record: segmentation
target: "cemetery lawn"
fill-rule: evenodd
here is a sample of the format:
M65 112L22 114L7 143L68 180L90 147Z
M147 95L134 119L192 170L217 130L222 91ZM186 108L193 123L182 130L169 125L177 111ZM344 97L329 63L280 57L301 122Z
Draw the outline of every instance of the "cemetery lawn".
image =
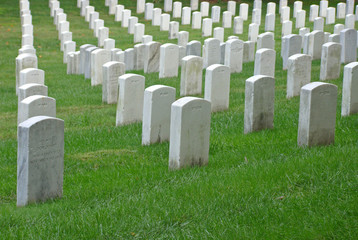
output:
M253 75L253 62L244 64L242 73L231 75L230 110L212 114L209 164L205 167L168 171L169 143L141 146L141 123L120 127L115 127L116 105L101 104L102 86L91 87L90 82L81 75L67 75L55 25L49 14L48 1L40 0L30 0L34 29L34 46L37 51L39 69L45 70L45 82L49 90L49 96L55 98L57 103L57 117L65 120L65 149L63 198L21 208L16 208L17 136L17 97L15 93L15 59L21 46L21 30L18 1L0 1L0 212L0 239L7 239L342 239L358 239L358 115L342 118L340 114L343 71L342 65L340 78L329 82L339 86L335 143L331 146L304 148L297 146L299 97L286 100L286 71L282 71L281 46L281 26L277 13L275 37L276 42L275 107L274 129L243 135L245 80ZM98 44L96 40L73 0L61 0L61 6L67 15L77 48L85 43ZM110 30L110 37L116 39L116 47L123 49L133 47L133 36L126 33L108 12L103 0L91 1ZM158 79L158 74L145 74L147 87L158 83L175 87L179 98L180 76L176 78ZM167 39L167 32L161 32L139 14L140 22L145 23L146 34L153 35L155 41L177 43ZM191 30L191 26L180 26L180 30L190 31L190 40L203 40L200 30ZM319 81L320 61L312 61L312 81ZM306 12L306 26L313 28L313 23L308 22L309 5L318 1L303 1ZM136 0L123 0L118 2L135 12ZM244 34L238 36L246 41L252 13L245 23ZM232 34L232 29L225 29L225 39ZM226 10L226 2L219 1L222 11ZM325 26L325 31L333 32L333 25ZM264 15L259 32L264 32ZM263 1L262 13L266 13L266 1ZM336 7L337 1L330 1L330 6ZM343 19L336 19L336 23L344 23ZM154 6L163 7L162 1ZM183 6L188 6L189 1L185 0ZM253 6L250 0L250 13ZM140 74L144 71L131 71Z

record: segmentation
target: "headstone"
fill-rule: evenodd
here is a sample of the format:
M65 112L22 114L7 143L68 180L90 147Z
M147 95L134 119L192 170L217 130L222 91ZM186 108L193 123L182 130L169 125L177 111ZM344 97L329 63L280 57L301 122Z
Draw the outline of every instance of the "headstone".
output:
M89 47L94 47L94 45L89 44L85 44L81 46L80 47L80 57L79 70L79 74L84 74L85 72L85 68L86 62L85 57L86 53L86 49L91 48Z
M220 22L221 9L220 6L214 6L212 7L211 18L213 23L217 23Z
M189 32L185 31L180 31L178 34L178 46L186 47L188 43L189 39Z
M201 51L202 47L201 42L197 41L198 40L194 40L192 41L191 41L187 44L186 49L186 54L187 56L191 55L198 56L200 57L201 55Z
M328 5L328 1L326 0L321 0L320 3L319 12L319 16L322 17L326 17L327 15L326 16Z
M311 82L311 69L312 57L308 55L304 54L294 54L288 58L287 69L287 98L291 98L295 96L299 96L302 85L303 86Z
M22 70L21 69L19 76L19 87L24 86L22 85L33 83L45 85L45 73L43 70L35 68L27 68Z
M346 14L346 4L344 3L338 3L337 6L337 19L344 19Z
M94 36L98 38L99 34L99 29L102 27L104 27L104 21L101 19L96 19L94 22Z
M282 50L283 68L284 70L287 69L288 63L288 59L293 55L301 53L302 39L302 37L298 35L294 34L290 34L282 38Z
M249 26L248 36L248 40L250 41L257 42L257 38L259 34L259 25L254 23L251 23Z
M181 66L182 64L181 71L180 92L180 96L194 95L198 95L201 94L202 90L202 78L203 60L201 57L197 56L190 55L185 57L180 61L182 61Z
M192 29L201 29L201 25L202 17L200 12L193 12L192 15Z
M224 28L220 27L216 27L215 29L214 27L214 32L213 37L217 39L222 43L224 40Z
M178 59L179 67L181 67L181 65L182 61L181 63L182 57L183 59L186 55L186 47L181 46L177 46L179 47L179 57Z
M281 9L281 23L283 23L285 21L289 21L290 19L290 7L286 7L288 6L284 7Z
M249 5L246 3L241 3L240 6L239 12L239 16L243 18L244 21L248 20L248 13Z
M321 65L320 70L320 81L335 79L339 78L340 74L340 61L342 48L341 45L342 44L329 42L324 44L323 43L322 50Z
M346 27L342 24L336 24L334 27L334 34L338 34L339 36L340 32Z
M133 17L133 16L129 18L128 23L128 34L134 34L135 23L136 24L138 23L138 19L137 17Z
M275 64L276 54L275 50L271 49L263 48L256 51L255 60L254 71L254 75L264 75L269 76L274 78L275 74Z
M320 15L318 15L319 11L319 6L317 5L311 5L310 8L310 12L309 21L312 22Z
M107 50L111 51L111 49L115 48L115 40L110 38L108 38L104 40L104 45L103 45L104 47L103 48Z
M253 9L252 16L252 23L257 23L255 24L261 25L261 9Z
M113 48L110 50L111 54L111 61L115 61L115 57L117 52L122 51L122 50L117 48Z
M178 38L179 26L179 22L175 21L171 21L169 24L169 32L168 39L176 39Z
M230 72L233 73L238 73L242 72L243 57L243 53L244 43L242 40L234 39L226 41L225 52L225 59L224 64L230 68ZM213 108L213 103L212 106Z
M104 64L102 69L103 73L102 95L102 102L110 104L113 104L117 103L118 99L118 79L120 76L125 74L125 64L121 62L111 61Z
M345 28L355 29L355 19L356 19L354 15L352 14L348 14L347 16L346 14L345 21Z
M19 103L26 98L31 96L36 95L48 96L48 87L42 84L34 83L27 83L29 84L25 84L19 87L18 102Z
M80 16L83 16L84 18L85 14L85 10L88 5L89 7L89 0L83 0L81 1Z
M69 31L69 27L70 25L68 21L63 21L59 23L58 36L58 38L60 41L61 33L68 31Z
M276 3L272 2L269 2L267 5L267 14L274 14L275 16L276 12Z
M343 80L342 99L342 106L341 115L343 116L347 116L358 113L358 62L354 62L347 64L344 68Z
M120 76L118 81L119 83L119 89L118 93L119 95L117 107L116 120L116 126L119 126L142 121L143 107L144 95L145 81L145 77L140 75L134 74L125 74Z
M247 134L256 131L267 129L272 129L274 126L273 122L274 118L274 108L275 86L275 80L273 77L261 75L251 77L246 80L245 89L245 100L244 123L244 133Z
M182 3L177 1L175 3L174 1L173 8L173 13L172 17L175 18L181 18L182 14Z
M90 13L94 12L95 10L96 9L92 6L87 6L85 9L85 21L88 22L90 21Z
M104 40L109 38L109 28L107 27L100 27L98 31L98 45L99 47L103 47L104 45Z
M145 32L145 25L141 23L137 23L136 25L135 23L134 30L134 43L137 43L142 42L143 37Z
M153 14L154 4L152 3L146 3L145 6L145 20L152 20L153 16Z
M71 52L75 52L76 50L76 42L72 41L68 41L64 43L63 59L63 63L67 63L67 54Z
M160 26L161 21L161 17L162 11L160 8L154 8L153 11L152 26Z
M329 37L328 43L329 42L341 43L340 42L340 35L338 34L331 34Z
M319 82L312 82L302 87L300 97L299 123L298 130L298 146L307 146L309 147L319 145L328 145L334 143L335 132L336 116L337 94L337 86L331 84Z
M17 183L17 206L24 206L33 203L40 202L55 198L62 197L63 186L64 144L64 121L60 119L44 116L39 116L27 120L19 125L18 130L18 138Z
M209 2L201 2L200 7L200 11L202 15L202 17L208 17L209 15Z
M206 19L203 19L202 30L202 37L210 37L212 34L212 19L208 18L204 18Z
M94 12L90 13L89 27L90 29L94 29L95 23L95 21L99 19L99 13L97 12Z
M18 108L18 124L22 123L23 122L32 117L39 116L43 116L56 117L56 100L53 98L45 96L39 95L34 95L24 99L19 103Z
M299 37L300 35L302 39L301 43L302 41L301 48L305 47L304 46L304 36L308 33L310 33L310 29L305 27L306 28L300 28L299 31Z
M159 72L160 51L160 47L162 45L158 42L150 42L146 44L146 46L144 58L144 73L148 73Z
M357 61L357 31L354 29L345 29L340 32L340 42L342 46L341 61L341 63L346 64Z
M162 85L154 85L145 89L144 94L143 114L142 135L142 145L148 145L162 142L169 141L170 135L170 124L171 104L175 101L176 89L174 88Z
M33 25L31 24L24 24L26 25L22 25L22 34L24 35L28 34L29 35L33 35Z
M227 11L231 12L231 15L234 16L236 15L236 2L234 1L228 1L227 6Z
M204 99L205 99L211 102L211 111L214 112L228 110L229 108L230 81L230 68L227 66L219 64L213 64L206 69L205 82L205 88Z
M275 50L275 45L274 34L271 32L266 32L259 35L257 41L257 50L261 49L262 48L267 48Z
M314 19L314 25L313 30L324 31L324 18L320 17L318 17Z
M229 11L225 11L223 12L222 27L225 28L231 28L232 26L232 13Z
M234 20L233 33L236 34L242 34L243 32L243 18L239 16L235 17L234 16Z
M332 24L336 23L335 22L335 8L331 7L329 7L328 9L327 7L326 19L326 23L327 25Z
M213 38L209 38L204 41L203 54L203 67L206 68L213 64L219 64L220 62L220 58L221 54L220 49L220 41L217 39Z
M99 48L95 46L90 47L86 48L85 52L85 56L84 71L85 79L91 79L91 67L92 69L91 62L91 52Z
M324 45L324 34L322 31L318 31L316 30L310 33L309 32L308 41L308 55L312 56L313 60L316 60L321 58L322 48L323 43Z
M113 21L117 22L121 22L122 20L122 12L124 9L124 5L117 5L115 8L115 20Z
M190 6L193 11L198 10L199 4L199 0L191 0L190 2Z
M137 15L138 14L144 13L145 9L145 0L137 0L136 11ZM165 1L168 2L168 0Z
M169 31L169 29L170 15L168 14L162 14L161 17L160 31Z
M18 90L20 78L20 71L27 68L38 68L38 62L36 54L24 53L22 54L21 54L16 57L16 94L18 94Z
M271 14L267 14L265 20L265 31L275 31L275 14L269 13Z
M32 24L32 15L30 14L25 14L21 16L21 25Z
M24 45L26 46L22 46L19 50L18 53L19 55L24 53L28 53L31 54L36 55L36 49L31 45Z
M143 35L142 39L142 43L145 44L150 42L153 41L153 36L151 35Z
M303 5L302 1L296 1L294 2L293 17L296 18L297 18L297 13L302 10L302 5Z
M346 14L353 14L354 8L355 0L347 0L346 3Z
M296 23L296 28L301 28L305 27L306 12L305 10L301 10L297 12Z
M122 16L121 27L126 27L126 29L129 25L129 19L131 16L131 10L125 9L122 12Z
M120 63L125 63L125 52L121 50L117 52L116 52L114 57L113 60L113 61L122 62Z
M282 8L286 6L287 6L287 2L289 1L285 0L280 0L279 5L279 12L281 15Z
M134 48L129 48L124 51L124 61L126 68L127 71L130 71L135 70L136 57L135 53Z
M220 60L219 64L225 64L225 58L226 46L226 42L221 42L220 45L220 52L221 52L220 56Z
M144 70L144 58L145 50L146 46L143 44L138 44L134 45L134 61L135 61L134 65L134 69L137 70Z
M249 62L253 62L255 58L255 42L249 41L245 41L244 44L243 61L244 63Z
M169 169L173 170L191 166L203 166L208 164L209 152L210 125L211 117L211 105L209 101L203 99L192 97L184 97L174 102L171 107L170 139L169 156Z
M111 60L110 51L103 49L97 49L92 52L91 53L91 86L101 85L103 81L103 65Z
M292 21L284 21L282 24L282 37L292 34Z
M160 48L160 55L159 74L159 78L165 78L174 77L178 76L178 72L179 62L178 63L179 55L179 49L178 45L173 44L169 43L165 43L167 44L163 44Z
M33 45L33 35L27 34L23 35L22 36L22 43L21 45L22 47L26 45Z
M191 8L189 7L183 7L182 12L181 24L184 25L190 25L191 21Z

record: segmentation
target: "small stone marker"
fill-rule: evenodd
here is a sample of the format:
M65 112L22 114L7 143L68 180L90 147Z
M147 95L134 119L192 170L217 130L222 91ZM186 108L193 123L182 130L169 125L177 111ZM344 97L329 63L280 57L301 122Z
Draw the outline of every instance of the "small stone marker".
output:
M224 40L224 28L220 27L216 27L215 29L214 27L214 32L213 37L219 40L221 44Z
M231 12L232 16L235 16L236 14L236 2L234 1L228 1L227 8L228 11Z
M254 23L258 25L261 25L261 9L253 9L252 16L252 23Z
M169 31L169 29L170 15L168 14L162 14L161 17L160 31Z
M213 64L219 64L220 62L221 53L220 50L220 41L217 39L213 38L209 38L204 41L203 53L203 57L204 63L203 67L206 68Z
M332 24L336 23L335 22L335 8L331 7L329 7L328 9L327 7L327 12L326 23L327 25Z
M18 87L20 87L26 84L32 83L43 84L44 84L45 78L45 72L42 70L35 68L28 68L21 70L19 76L19 83Z
M347 64L344 68L343 84L342 95L342 110L341 115L343 116L347 116L358 113L358 62L353 62L349 64Z
M143 44L137 44L134 46L135 64L134 69L137 70L144 70L144 58L145 50L146 46Z
M343 29L344 31L345 26L342 24L336 24L334 27L334 34L338 34L338 36Z
M85 21L88 22L90 21L90 13L94 12L95 10L96 9L92 6L87 6L85 9Z
M110 38L108 38L104 40L103 48L110 51L115 48L115 40Z
M91 86L101 85L103 81L103 65L108 62L111 61L110 51L103 49L97 49L92 52L91 53Z
M67 55L72 52L75 52L76 50L76 42L72 41L68 41L64 43L63 59L63 63L67 63Z
M191 22L191 8L189 7L183 7L182 12L182 17L181 21L182 19L181 24L184 25L189 25Z
M286 6L282 8L281 9L281 23L283 23L285 21L289 21L290 19L290 7Z
M129 48L124 51L124 60L127 72L135 69L136 57L135 53L134 48Z
M211 18L213 23L217 23L220 22L221 8L218 6L214 6L212 7Z
M302 5L303 5L302 1L295 1L294 4L293 17L296 18L297 18L297 15L300 10L302 10Z
M232 13L229 11L224 11L223 14L222 27L225 28L231 28L232 26Z
M18 104L23 100L28 97L35 95L49 96L48 95L48 87L42 84L34 83L27 83L29 84L25 84L19 87L18 100Z
M341 44L337 43L330 42L323 44L322 49L321 65L320 70L320 80L324 81L325 80L337 79L340 75L340 71L341 49Z
M345 23L345 28L355 29L355 23L356 17L352 14L348 14L347 16L346 14Z
M39 202L58 197L62 197L63 181L64 147L64 121L60 119L44 116L37 116L29 119L18 126L18 149L17 172L17 206L24 206L33 203Z
M323 43L324 45L324 34L322 31L318 31L316 30L309 33L308 38L308 55L312 56L314 61L321 58L322 48Z
M104 20L100 19L96 19L94 22L94 36L98 38L99 34L99 28L104 27Z
M175 88L170 87L162 85L154 85L145 89L144 94L143 114L142 135L142 145L148 145L165 141L169 141L170 135L170 122L171 106L175 99L176 92Z
M202 30L202 36L204 37L208 37L212 35L212 19L208 18L204 18L206 19L203 19Z
M104 40L109 38L109 28L107 27L100 27L98 30L98 45L99 47L103 47L104 45Z
M225 57L224 64L230 68L230 72L233 73L238 73L242 72L243 57L243 53L244 43L242 40L234 39L226 41L225 52ZM213 103L212 106L213 108Z
M297 28L301 28L305 27L306 12L305 10L301 10L297 12L296 23L296 30Z
M95 21L99 19L99 13L97 12L94 12L90 13L89 27L90 29L94 29L95 23Z
M180 93L181 96L193 95L197 95L201 94L202 88L202 78L203 60L201 57L197 56L190 55L185 57L180 61L182 61L181 66L182 64L181 71Z
M45 116L56 117L56 100L53 98L45 96L39 95L34 95L24 99L19 103L18 108L18 124L19 124L32 117L37 116L41 116L41 115Z
M143 37L145 32L145 25L141 23L137 23L136 25L135 23L134 30L134 43L137 43L142 42Z
M198 5L199 1L200 0L191 0L190 2L190 6L192 10L198 10L199 4Z
M282 24L282 37L292 34L292 21L284 21Z
M131 16L131 10L125 9L122 12L122 16L121 27L126 27L126 29L129 25L129 19Z
M256 51L254 70L254 75L264 75L269 76L274 78L275 74L275 67L276 51L271 49L263 48Z
M188 43L189 37L189 32L185 31L180 31L178 34L178 46L186 47Z
M168 39L177 39L179 30L179 22L175 21L171 21L169 24L169 34Z
M61 39L60 37L61 43L61 45L60 50L63 51L64 49L64 43L68 41L72 41L72 32L66 32L68 31L61 33Z
M193 12L192 15L192 29L201 29L202 16L200 12Z
M318 5L312 5L311 4L310 9L309 21L312 22L318 17L319 7Z
M275 14L271 13L270 13L266 15L265 22L265 31L275 31Z
M347 64L353 62L357 61L357 31L354 29L345 29L340 32L340 42L342 46L341 61L341 63Z
M208 17L209 15L209 2L201 2L200 7L200 11L202 15L202 17Z
M245 89L245 101L244 124L244 135L255 131L259 131L265 129L270 129L274 127L273 121L274 119L274 109L275 87L275 79L272 77L261 75L251 77L246 80Z
M24 45L26 46L23 46L20 48L18 52L19 54L20 55L24 53L28 53L31 54L36 55L36 50L33 46L29 45Z
M102 102L110 104L114 104L117 103L118 99L118 77L125 74L125 64L120 62L112 61L109 62L105 63L103 66L103 74L102 95Z
M319 16L322 17L326 17L327 14L328 2L327 0L322 0L320 1L319 12Z
M174 77L178 76L178 72L179 62L178 63L179 57L179 49L178 45L173 44L169 43L165 43L167 44L163 44L160 48L160 55L159 74L159 78L165 78Z
M337 86L331 84L319 82L312 82L302 87L300 97L299 123L298 130L298 146L307 146L309 147L319 145L328 145L334 143L335 132L336 116L337 94Z
M257 40L257 39L259 32L259 25L255 23L251 23L249 26L248 39L249 41L256 42Z
M61 37L61 34L64 32L69 31L69 27L70 25L68 21L63 21L59 23L58 32L58 38L60 41Z
M253 62L255 58L255 42L249 41L245 41L244 44L243 61L244 63L249 62Z
M173 8L173 13L172 17L175 18L181 18L182 14L182 3L177 1L175 3L174 1Z
M139 75L135 74L125 74L119 77L119 89L118 93L119 95L117 107L116 120L116 126L124 125L136 122L142 121L143 107L144 96L145 80L144 76Z
M288 58L287 67L287 93L286 97L289 98L296 96L299 96L302 85L303 86L311 82L311 69L312 57L308 55L304 54L294 54Z
M145 20L152 20L153 16L153 14L154 4L152 3L146 3L145 6Z
M146 45L144 57L144 73L148 73L159 72L160 51L160 46L162 45L158 42L153 42L155 41L144 44Z
M93 51L99 48L95 46L89 46L89 47L85 49L85 54L84 67L84 71L85 79L90 79L91 77L91 55L92 51Z
M134 34L135 23L136 25L138 22L138 18L133 16L131 16L128 21L128 34Z
M38 66L38 61L36 56L37 55L28 53L24 53L19 55L16 57L16 95L18 92L18 87L21 85L19 84L20 78L20 71L27 68L37 68Z
M114 21L117 22L121 22L122 20L122 12L125 8L124 9L124 5L117 5L115 8L115 17Z
M173 0L164 0L164 11L167 12L171 12L172 10L173 4Z
M276 3L272 2L269 2L267 5L267 14L275 14L276 12Z
M241 3L240 6L239 12L239 16L243 18L244 21L248 20L248 13L249 5L246 3Z
M211 111L214 112L227 110L229 107L230 82L230 68L224 65L218 64L213 64L206 69L205 82L205 88L204 99L205 99L211 102Z
M139 14L144 13L145 9L145 0L137 0L137 4L136 7L137 5L136 9L136 13ZM165 1L168 2L168 0Z
M209 101L203 99L192 97L184 97L174 102L171 107L170 139L169 156L169 169L174 170L192 166L203 166L208 164L209 152L209 148L211 113L211 105Z
M233 33L236 34L242 34L243 32L243 21L244 21L242 17L238 16L236 17L234 17L234 22Z
M267 32L259 35L257 41L257 50L258 50L262 48L267 48L275 50L275 45L274 34L271 32Z
M161 21L161 17L162 11L160 8L154 8L153 11L152 26L160 26Z

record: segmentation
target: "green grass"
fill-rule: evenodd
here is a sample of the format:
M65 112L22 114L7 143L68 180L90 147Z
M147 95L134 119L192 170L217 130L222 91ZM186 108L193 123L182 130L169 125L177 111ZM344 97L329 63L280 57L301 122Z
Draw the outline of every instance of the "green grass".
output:
M303 148L297 147L297 136L299 97L286 100L286 71L282 71L282 61L280 57L281 27L277 14L275 36L276 44L275 129L243 135L245 80L253 75L253 63L245 63L241 74L231 74L230 110L212 115L209 165L205 167L184 169L179 171L168 171L169 143L141 147L141 123L122 127L115 127L116 106L101 104L101 87L91 87L89 81L78 75L66 75L66 65L62 64L62 54L53 20L49 15L48 1L30 0L34 29L34 42L39 62L39 68L45 70L45 83L49 88L49 95L57 100L57 116L65 121L65 161L63 198L21 208L16 208L17 114L17 98L15 94L15 59L21 44L21 32L18 1L0 1L0 210L0 239L358 239L358 164L358 115L342 118L340 114L343 64L340 78L329 82L337 85L339 90L335 144L323 147ZM96 40L73 0L61 0L61 6L67 14L74 40L78 46L86 43L97 44ZM116 47L123 49L133 46L133 36L126 33L108 12L103 0L99 1L91 1L110 30L110 37L116 39ZM146 74L146 87L156 84L163 84L175 87L179 98L180 77L160 80L156 74ZM167 32L161 32L148 21L143 21L143 14L138 17L146 26L146 34L152 34L156 41L167 42ZM203 40L200 30L191 30L190 26L180 26L180 30L190 30L190 40ZM312 81L319 81L320 61L312 61ZM308 22L309 5L318 1L304 1L307 26L313 29L313 24ZM119 1L134 12L136 0ZM249 19L245 24L245 31L239 38L247 41ZM231 29L225 29L225 39L232 34ZM325 31L333 32L333 25L325 26ZM225 1L219 1L223 11L226 7ZM337 1L330 1L330 6L336 6ZM154 6L164 6L162 1ZM263 23L259 32L264 31ZM266 3L262 11L266 13ZM344 21L336 19L337 24ZM142 70L133 72L143 74ZM188 0L183 5L188 5Z

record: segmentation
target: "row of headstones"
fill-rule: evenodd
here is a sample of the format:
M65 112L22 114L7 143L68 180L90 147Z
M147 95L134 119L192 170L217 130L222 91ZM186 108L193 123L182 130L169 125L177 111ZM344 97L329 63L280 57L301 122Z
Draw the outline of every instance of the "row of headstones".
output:
M56 100L47 96L48 94L48 88L44 84L44 71L37 68L38 66L36 50L33 46L33 30L31 12L29 7L30 5L27 0L20 0L20 12L23 37L22 46L16 59L16 92L18 96L18 149L17 172L17 206L24 206L32 202L42 201L51 198L62 196L63 169L64 141L64 124L63 120L56 118ZM30 35L31 37L24 37L24 35Z

